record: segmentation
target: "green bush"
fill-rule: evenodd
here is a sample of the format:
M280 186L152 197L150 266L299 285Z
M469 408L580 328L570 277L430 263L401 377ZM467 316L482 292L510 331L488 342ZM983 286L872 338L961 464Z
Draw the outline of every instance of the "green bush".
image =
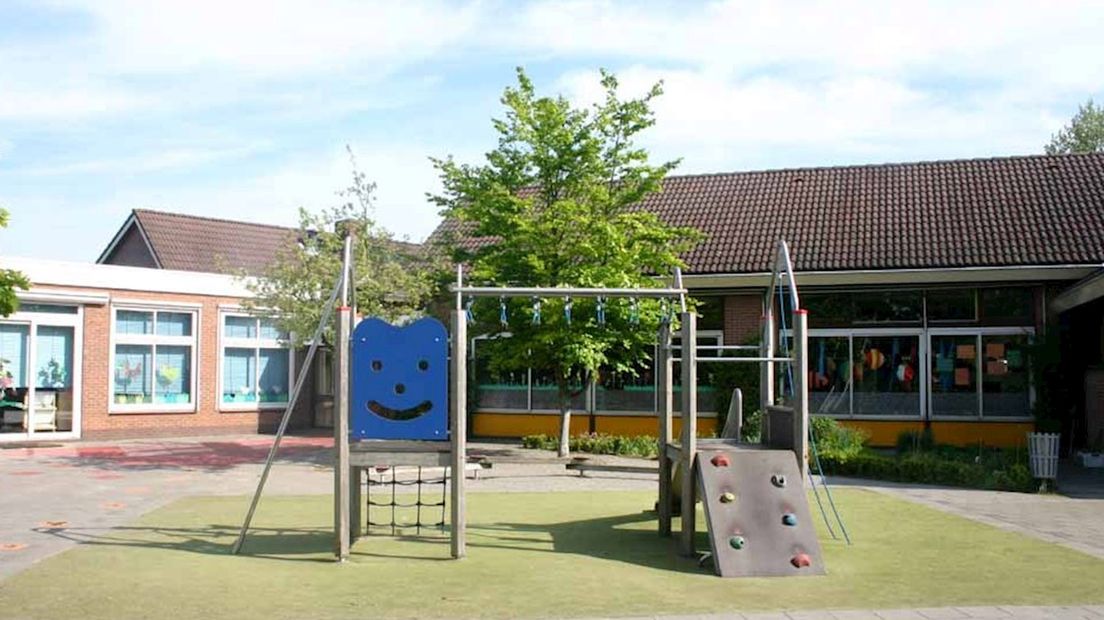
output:
M936 445L933 432L931 428L926 428L920 431L904 431L899 434L897 438L896 445L897 452L901 454L912 451L928 451L933 449Z
M757 443L761 442L762 418L763 414L760 409L756 409L744 417L741 429L741 437L744 442Z
M964 449L939 446L952 450L912 451L893 456L865 450L859 454L846 459L839 459L836 454L821 455L821 465L827 474L893 481L999 490L1029 492L1035 490L1036 485L1025 462L1011 462L1016 456L998 458L991 455L987 458L977 457L972 461L959 458Z
M838 461L846 461L855 457L862 453L865 443L869 436L865 431L843 426L833 418L815 416L810 418L810 425L819 458L831 458Z
M569 439L569 451L581 453L613 455L652 458L658 456L658 439L648 436L621 436L598 433L573 436ZM550 450L559 450L559 438L541 434L522 437L522 446L526 448Z

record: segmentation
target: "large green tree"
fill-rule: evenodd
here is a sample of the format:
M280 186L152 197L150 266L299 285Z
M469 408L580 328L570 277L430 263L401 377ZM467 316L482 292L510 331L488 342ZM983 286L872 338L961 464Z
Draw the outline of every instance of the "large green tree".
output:
M507 88L501 100L506 115L492 122L499 142L480 165L459 164L451 158L434 160L443 184L443 193L433 197L445 217L458 221L460 237L451 240L452 260L468 265L468 281L482 285L558 287L655 287L681 263L679 255L694 245L700 236L697 230L670 226L637 205L648 196L662 190L662 181L678 162L650 163L647 151L635 143L640 133L655 124L650 102L662 92L658 83L640 98L620 99L615 75L602 71L603 101L588 107L576 107L563 97L538 96L529 77L518 68L516 86ZM498 299L476 307L476 333L509 333L488 343L490 368L496 372L514 372L532 368L555 381L561 415L560 454L567 456L572 396L600 371L635 373L649 357L662 310L656 302L605 301L604 321L599 319L598 301L557 298L540 300L516 299L506 303L507 323L502 326ZM463 240L480 239L474 248Z
M365 174L356 169L355 162L351 187L338 193L340 204L316 213L301 209L297 239L291 239L270 268L258 277L246 280L254 296L244 304L256 314L273 317L280 326L291 333L295 344L303 344L314 332L341 270L345 229L351 229L354 236L352 250L355 302L360 314L398 321L419 315L435 290L436 280L429 256L418 246L397 240L373 219L375 184L368 181ZM332 344L334 335L333 323L323 336L324 344Z
M1045 146L1046 154L1083 153L1091 153L1104 152L1104 107L1096 106L1090 98L1072 118L1069 124L1052 136L1050 143Z
M0 269L0 317L4 317L13 313L18 308L18 300L16 294L16 289L27 290L30 284L26 277L21 273L15 270L5 269ZM0 229L6 228L9 220L9 214L7 210L0 208Z

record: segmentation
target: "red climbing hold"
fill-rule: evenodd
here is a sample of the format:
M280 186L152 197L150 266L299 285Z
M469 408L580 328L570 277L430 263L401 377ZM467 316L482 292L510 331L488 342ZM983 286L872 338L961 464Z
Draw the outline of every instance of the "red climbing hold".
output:
M809 567L811 564L811 559L807 554L803 553L799 553L791 558L791 564L796 568L800 568Z
M712 465L716 467L727 467L730 465L730 461L727 455L722 453L714 456L711 460Z

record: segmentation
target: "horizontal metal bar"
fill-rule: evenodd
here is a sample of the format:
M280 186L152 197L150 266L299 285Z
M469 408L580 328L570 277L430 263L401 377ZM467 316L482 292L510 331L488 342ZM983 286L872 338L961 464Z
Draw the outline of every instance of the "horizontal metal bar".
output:
M790 357L697 357L695 361L699 362L791 362L795 360ZM671 362L681 362L681 358L672 358Z
M706 350L729 351L727 350L738 351L743 350L754 351L758 351L762 348L757 345L721 345L717 346L709 345L699 345L695 348L699 351ZM676 344L671 346L672 351L681 349L681 344Z
M449 289L456 294L472 297L564 297L568 296L583 297L626 297L649 298L670 298L688 294L687 289L681 288L586 288L556 287L477 287L471 286L459 287L453 286Z

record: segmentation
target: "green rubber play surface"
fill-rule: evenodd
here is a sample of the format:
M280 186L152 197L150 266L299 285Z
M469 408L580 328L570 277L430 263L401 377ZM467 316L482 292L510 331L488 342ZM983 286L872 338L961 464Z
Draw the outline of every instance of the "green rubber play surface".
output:
M868 491L839 489L836 498L856 542L851 548L831 539L818 522L828 573L825 577L723 580L690 560L675 558L672 541L658 538L650 511L655 494L637 492L469 494L469 558L456 562L448 559L448 538L409 539L369 536L355 545L352 561L340 566L331 560L330 497L267 497L262 503L243 558L227 555L248 500L241 497L208 497L183 500L151 513L129 527L113 530L0 584L0 616L23 618L284 618L573 617L709 613L743 610L921 607L956 605L1101 603L1104 599L1104 560ZM698 548L709 547L702 532Z

